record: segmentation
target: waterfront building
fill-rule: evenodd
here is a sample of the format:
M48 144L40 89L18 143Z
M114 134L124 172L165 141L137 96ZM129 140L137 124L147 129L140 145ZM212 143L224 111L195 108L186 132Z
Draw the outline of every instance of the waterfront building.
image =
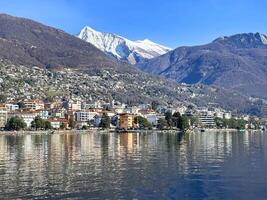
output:
M50 122L53 129L60 129L62 125L66 128L68 128L68 121L67 119L57 118L49 118L48 121Z
M134 123L134 119L136 115L129 113L123 113L119 115L119 128L121 129L125 129L125 130L133 128L136 128L136 124Z
M206 112L202 112L198 117L200 125L204 127L208 127L210 128L215 127L216 123L215 125L214 117L211 115L210 115Z
M22 118L25 123L26 123L27 127L28 128L32 127L31 126L32 121L34 120L36 116L40 115L40 112L38 111L26 111L20 110L18 111L9 113L9 117L14 117L16 116Z
M144 114L143 117L146 118L151 125L156 126L158 123L158 119L159 119L156 113L146 113L148 114Z
M84 110L76 112L76 116L77 122L87 122L91 120L94 120L96 115L99 113L95 112L92 112L87 110Z
M225 114L224 112L224 118L227 119L231 119L232 118L232 114L230 112L226 112Z

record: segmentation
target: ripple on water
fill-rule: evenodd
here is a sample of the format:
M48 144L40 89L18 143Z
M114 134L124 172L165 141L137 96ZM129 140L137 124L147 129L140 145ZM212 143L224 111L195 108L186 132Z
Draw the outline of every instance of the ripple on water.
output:
M40 135L12 136L0 136L0 199L139 199L253 199L267 199L267 180L267 160L266 156L267 142L267 134L261 133L212 133L208 133L183 135L162 133L144 134L65 134L44 136Z

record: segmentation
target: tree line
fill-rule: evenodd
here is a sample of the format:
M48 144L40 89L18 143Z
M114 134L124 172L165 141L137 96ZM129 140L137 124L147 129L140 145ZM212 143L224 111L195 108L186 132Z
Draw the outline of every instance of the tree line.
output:
M182 116L179 112L175 112L173 115L172 112L169 111L165 113L165 118L160 118L158 121L158 123L157 128L162 130L165 129L171 129L175 128L179 129L183 131L188 130L190 126L190 118L185 116ZM192 120L191 121L192 123Z
M10 131L18 131L23 130L27 128L27 124L25 123L23 119L17 116L16 116L9 118L5 126L5 130ZM42 119L40 116L36 116L34 120L31 123L31 128L37 130L48 130L52 129L51 123L47 120Z
M190 119L187 117L181 115L177 112L172 115L171 111L165 113L165 118L161 118L159 119L157 124L157 128L162 130L165 129L171 129L176 128L182 130L187 130L189 127L189 123ZM25 123L23 119L17 116L16 116L9 118L5 126L5 130L10 131L18 131L23 130L27 128L27 124ZM31 123L31 129L38 130L48 130L53 129L51 123L47 120L42 119L40 116L36 116L34 120ZM138 124L140 129L152 129L153 125L144 117L140 116L136 116L134 120L135 124ZM109 129L111 125L111 124L116 125L117 122L113 123L110 118L106 113L104 113L100 121L99 127L105 129ZM74 129L76 124L74 119L72 117L69 121L69 127ZM61 129L65 129L65 123L60 126ZM88 129L84 125L83 129Z

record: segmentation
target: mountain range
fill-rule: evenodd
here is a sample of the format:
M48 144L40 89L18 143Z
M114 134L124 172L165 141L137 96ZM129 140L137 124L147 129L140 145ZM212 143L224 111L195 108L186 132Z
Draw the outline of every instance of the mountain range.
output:
M99 32L87 26L83 28L78 36L81 39L93 45L104 52L109 54L121 60L127 61L131 63L131 64L135 64L145 60L157 57L166 53L170 51L171 49L155 43L147 39L143 40L133 41L112 33Z
M175 81L178 83L212 85L235 91L248 96L267 99L267 93L264 91L267 86L267 36L259 33L247 33L239 34L227 37L221 37L208 44L204 45L188 47L180 47L174 50L154 43L148 40L140 41L131 41L115 34L98 32L89 27L85 27L80 33L78 37L92 44L100 50L121 60L127 61L143 71L153 75L158 75Z
M55 94L60 98L70 98L75 96L90 100L100 99L106 101L116 100L126 103L150 103L154 101L164 105L186 105L207 106L211 104L239 113L247 113L261 115L267 114L267 103L264 99L251 97L250 93L241 92L241 84L238 91L225 81L231 80L236 83L247 83L244 87L247 91L248 81L253 91L253 83L255 83L254 89L263 88L266 73L264 64L266 56L265 36L260 34L248 34L244 40L243 35L221 38L207 45L195 47L182 47L172 51L165 49L167 53L157 57L151 53L152 59L145 58L145 52L135 66L116 56L96 46L56 28L50 27L28 19L15 17L0 13L0 93L12 100L27 98L30 96L36 98L44 98L49 94ZM153 48L145 45L147 49L157 49L155 44ZM138 43L149 44L153 42L146 41ZM226 79L229 75L233 79ZM134 51L139 52L138 47ZM189 84L179 84L185 82Z
M228 37L221 37L208 44L199 46L187 47L181 47L169 52L168 53L138 65L139 68L146 72L165 77L174 80L179 83L213 85L236 91L246 95L267 99L266 86L267 88L267 36L259 33L246 33L242 34L239 34Z
M90 100L102 100L107 101L116 100L125 103L151 103L153 100L166 105L168 104L177 105L181 103L191 103L205 102L207 103L214 100L204 100L208 95L202 95L209 92L210 88L199 88L199 86L181 86L172 81L150 75L143 72L127 62L123 62L101 51L93 45L63 31L55 28L50 27L28 19L15 17L4 14L0 14L0 94L4 95L11 100L22 99L30 97L39 98L44 98L51 93L55 94L60 98L81 97ZM246 98L244 105L251 103ZM211 92L216 96L217 92Z

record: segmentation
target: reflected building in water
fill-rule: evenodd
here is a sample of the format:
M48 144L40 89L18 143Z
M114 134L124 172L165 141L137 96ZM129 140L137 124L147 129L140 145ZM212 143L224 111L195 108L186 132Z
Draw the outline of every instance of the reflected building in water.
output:
M138 144L138 139L139 135L138 133L136 134L131 133L127 134L123 134L125 133L119 135L120 146L120 150L124 151L127 155L132 154L134 153L136 149L140 144Z
M105 183L117 183L117 189L122 191L127 185L123 184L123 180L127 180L131 177L131 183L139 184L139 178L142 177L144 181L156 175L159 176L163 173L173 176L189 176L201 174L205 174L207 180L210 174L202 172L213 166L215 171L220 166L225 166L231 168L231 170L224 173L240 173L237 168L232 169L232 163L239 162L239 158L245 158L249 155L253 155L251 158L253 162L265 160L265 155L267 143L267 137L265 134L253 133L236 133L226 132L224 133L209 132L203 133L178 134L172 133L143 133L123 134L111 133L107 134L91 133L84 134L72 133L48 135L30 135L18 136L0 135L0 181L2 185L0 189L1 194L9 194L10 197L18 198L21 193L28 192L33 195L37 195L42 194L49 195L49 189L45 190L42 188L53 187L57 187L58 191L66 192L66 187L69 191L86 190L91 180L94 180L94 186L90 190L109 187Z

